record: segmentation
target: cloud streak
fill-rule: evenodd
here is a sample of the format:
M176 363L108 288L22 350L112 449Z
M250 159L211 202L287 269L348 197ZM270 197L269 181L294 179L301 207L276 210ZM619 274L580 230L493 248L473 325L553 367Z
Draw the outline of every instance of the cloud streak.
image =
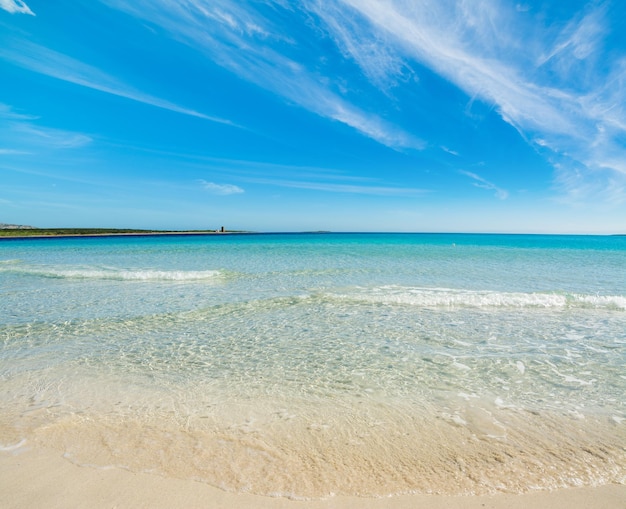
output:
M183 4L166 0L125 2L117 0L102 0L108 5L165 29L176 39L205 53L211 60L242 78L276 94L288 101L321 116L339 122L384 145L396 149L423 149L426 143L412 134L375 114L357 107L334 89L334 81L320 70L308 69L298 51L307 46L306 41L295 41L285 37L280 27L276 26L259 10L266 5L260 4L256 9L252 6L229 0L189 0ZM272 13L284 9L279 4L271 4ZM293 19L297 20L298 14L286 7Z
M301 180L277 179L258 178L247 180L256 183L282 187L327 192L334 193L353 194L383 196L413 196L422 195L429 192L428 190L414 188L351 184Z
M20 124L13 127L17 132L21 133L30 140L31 146L44 147L56 149L66 149L79 148L89 144L93 141L91 137L85 134L44 127L35 127L25 124Z
M505 190L488 181L480 176L474 173L462 170L458 172L469 177L474 181L473 185L476 187L488 190L491 190L495 192L495 195L498 199L503 200L507 199L509 195L508 191Z
M27 151L14 149L10 149L0 148L0 155L27 155L30 153Z
M31 115L15 112L12 107L4 103L0 103L0 118L12 120L36 120L38 117Z
M387 44L387 53L377 51L376 67L388 76L373 76L373 84L393 81L412 60L420 63L453 83L472 97L495 105L503 120L515 127L529 142L570 158L573 164L582 163L592 170L610 170L626 176L626 150L621 142L626 134L626 78L624 58L601 62L611 69L607 80L598 63L603 60L601 38L610 32L603 4L592 4L588 11L578 14L563 28L537 24L534 14L497 0L455 1L449 0L393 1L371 0L343 0L335 4L344 17L362 16L371 29L369 40L363 40L363 31L344 24L337 28L336 12L320 9L321 16L333 16L326 21L337 44L350 49L350 55L368 76L372 44Z
M19 13L26 14L34 16L34 12L28 7L24 1L20 0L0 0L0 8L10 13Z
M478 99L494 106L503 120L513 126L528 143L541 151L549 150L558 159L568 159L572 168L581 163L595 173L609 170L626 178L624 137L626 128L626 58L606 59L602 52L602 38L610 32L607 12L603 3L592 3L585 11L573 13L569 22L551 25L549 19L539 22L543 13L500 0L304 0L296 5L278 1L251 3L228 0L188 0L179 3L166 0L138 0L132 3L119 0L100 0L112 7L165 30L175 39L204 52L206 56L243 79L275 93L288 102L348 126L383 145L397 149L424 149L428 144L414 133L363 107L355 94L363 80L387 97L398 86L408 90L418 78L421 65L463 90L471 100ZM331 42L344 60L353 62L361 72L361 82L352 74L334 75L324 65L325 55L308 43L311 37ZM278 24L285 19L302 26L287 31Z
M0 58L31 71L88 88L166 110L207 120L237 127L234 123L226 119L206 115L191 109L185 108L160 98L139 91L97 68L66 55L22 39L9 39L0 50Z
M77 132L37 125L33 122L39 119L35 116L16 112L8 105L0 103L0 119L7 121L0 124L0 135L4 144L10 146L0 148L0 155L30 155L42 149L47 150L59 150L80 148L93 143L92 137L86 134Z
M231 184L219 184L203 180L199 180L205 190L213 194L220 195L226 195L241 194L245 192L241 187Z

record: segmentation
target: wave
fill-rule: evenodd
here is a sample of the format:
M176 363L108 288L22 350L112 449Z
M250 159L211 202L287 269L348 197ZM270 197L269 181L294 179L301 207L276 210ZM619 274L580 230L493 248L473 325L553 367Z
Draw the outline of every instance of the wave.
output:
M580 308L626 310L626 296L618 295L599 295L553 292L534 292L528 293L467 290L443 288L430 288L408 287L390 285L373 288L359 288L343 293L330 294L329 297L342 300L364 302L388 305L403 305L430 308L506 308L555 309Z
M41 266L12 263L0 264L0 272L48 278L61 279L113 280L122 281L176 281L180 282L214 280L224 274L219 270L202 270L198 271L176 270L168 270L87 266L68 267L48 266Z

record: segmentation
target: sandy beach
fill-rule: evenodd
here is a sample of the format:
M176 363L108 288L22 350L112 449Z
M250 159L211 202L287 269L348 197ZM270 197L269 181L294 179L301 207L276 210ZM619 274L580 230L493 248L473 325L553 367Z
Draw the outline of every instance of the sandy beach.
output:
M0 292L3 313L0 328L0 507L199 507L332 508L485 507L626 508L626 431L624 361L625 299L614 269L625 259L618 239L441 235L274 235L266 236L110 238L1 243ZM605 285L599 296L596 281Z
M0 505L4 508L121 508L228 508L307 509L353 508L370 509L446 508L451 509L520 509L525 508L574 509L626 509L626 485L608 485L590 488L576 488L553 491L531 492L520 495L504 494L456 497L421 495L411 495L381 498L336 497L324 500L303 501L224 492L219 489L199 482L162 477L143 473L134 473L121 469L100 469L78 466L64 459L58 451L26 448L0 453Z

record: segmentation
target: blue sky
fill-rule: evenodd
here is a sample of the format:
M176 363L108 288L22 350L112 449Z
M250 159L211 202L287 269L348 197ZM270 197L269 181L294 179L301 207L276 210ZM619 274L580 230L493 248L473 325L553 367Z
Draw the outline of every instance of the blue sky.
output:
M226 228L262 231L438 231L600 233L626 233L626 9L622 1L371 0L0 0L0 222L49 227Z

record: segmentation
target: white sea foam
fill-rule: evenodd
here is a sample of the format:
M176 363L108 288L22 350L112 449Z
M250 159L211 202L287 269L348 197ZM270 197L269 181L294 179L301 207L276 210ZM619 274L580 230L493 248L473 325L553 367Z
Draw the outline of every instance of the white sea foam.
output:
M593 308L610 308L626 310L626 296L611 296L589 295L575 295L575 301Z
M423 307L475 308L544 308L548 309L569 308L584 308L626 310L626 297L619 295L584 295L565 293L534 292L530 293L465 290L459 289L406 287L390 285L368 289L360 288L344 293L333 295L336 298L392 305L405 305Z
M89 266L68 267L27 265L21 264L7 264L6 268L1 266L0 271L47 278L68 279L108 280L129 281L189 281L212 280L223 274L220 270L162 270L138 268L124 268Z

